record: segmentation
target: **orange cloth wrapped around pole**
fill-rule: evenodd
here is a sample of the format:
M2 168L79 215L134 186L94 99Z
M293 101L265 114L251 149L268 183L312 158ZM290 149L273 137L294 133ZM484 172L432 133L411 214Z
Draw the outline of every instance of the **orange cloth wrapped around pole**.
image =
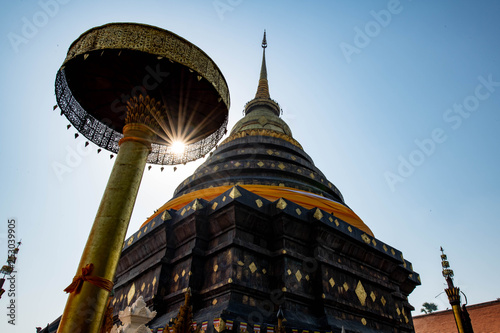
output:
M374 236L369 227L348 207L340 203L316 194L287 187L260 185L238 185L241 187L270 201L274 201L283 198L293 202L307 209L318 208L328 212L332 212L337 217L372 236ZM212 188L198 190L173 199L168 202L159 209L157 213L151 216L141 227L148 223L152 219L167 209L171 209L178 210L186 205L196 199L203 199L209 202L234 186L221 186Z

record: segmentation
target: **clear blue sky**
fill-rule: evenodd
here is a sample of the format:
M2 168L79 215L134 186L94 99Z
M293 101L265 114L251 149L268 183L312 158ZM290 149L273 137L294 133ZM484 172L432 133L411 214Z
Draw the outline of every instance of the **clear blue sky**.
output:
M260 67L262 30L268 31L267 62L271 96L280 103L294 135L322 171L342 192L348 204L371 228L377 238L399 249L421 275L422 283L409 298L419 312L422 302L435 302L441 310L447 307L446 295L436 297L445 287L441 272L439 246L445 248L456 275L455 282L467 295L470 303L490 301L500 297L498 256L499 252L500 178L498 174L500 158L500 59L498 38L500 34L499 3L495 1L304 1L179 1L69 1L44 0L4 2L0 16L1 102L0 140L2 189L0 193L0 260L6 260L7 219L13 217L18 221L17 234L23 241L18 262L17 326L7 325L7 296L0 299L0 332L32 332L36 326L44 326L62 313L66 297L62 290L71 282L113 163L106 151L98 155L94 144L82 151L83 138L74 139L74 129L66 130L67 120L54 110L54 78L72 41L92 27L111 22L138 22L157 26L175 32L200 47L219 65L229 85L231 94L230 127L241 118L244 104L255 95ZM170 199L176 186L203 161L182 166L174 173L170 166L162 173L157 165L145 173L129 229L129 235L156 209ZM59 174L53 169L64 164L70 172ZM26 28L36 22L35 29Z

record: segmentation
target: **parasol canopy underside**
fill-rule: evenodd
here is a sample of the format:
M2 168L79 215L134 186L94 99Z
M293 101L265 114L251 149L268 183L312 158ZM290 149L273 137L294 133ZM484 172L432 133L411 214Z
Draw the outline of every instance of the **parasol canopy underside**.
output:
M62 111L78 131L97 145L113 152L118 152L118 141L123 137L122 132L127 112L126 104L131 97L140 95L152 97L164 106L159 124L161 128L158 138L153 144L153 150L148 159L149 163L166 164L184 163L202 157L211 150L225 133L229 106L229 94L226 82L216 65L205 53L189 42L168 31L145 25L125 23L115 23L92 29L83 34L71 45L67 57L56 78L56 96ZM187 145L183 153L173 153L170 146L173 141L182 141Z

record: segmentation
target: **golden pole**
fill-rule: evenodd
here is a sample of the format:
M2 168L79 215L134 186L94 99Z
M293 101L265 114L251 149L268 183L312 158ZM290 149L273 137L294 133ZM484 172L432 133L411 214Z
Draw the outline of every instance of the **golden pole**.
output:
M452 307L455 320L457 327L459 333L463 333L465 332L464 327L462 321L461 311L460 304L460 293L459 288L451 286L450 288L446 289L445 290L446 293L449 299L450 304Z
M151 142L156 135L148 127L139 123L132 123L125 126L123 130L124 137L120 142L120 147L97 213L95 220L79 264L76 276L82 275L81 269L88 264L93 264L94 268L90 275L113 281L124 240L148 156L151 150ZM63 333L95 333L99 332L105 310L109 292L87 281L82 284L80 293L71 292L69 296L59 325L58 332Z

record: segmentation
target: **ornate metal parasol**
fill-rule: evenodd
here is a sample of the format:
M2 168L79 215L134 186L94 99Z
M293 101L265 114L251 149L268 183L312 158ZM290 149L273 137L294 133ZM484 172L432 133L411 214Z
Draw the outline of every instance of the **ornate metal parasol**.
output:
M185 163L203 156L215 146L226 130L229 101L228 87L220 71L215 64L203 51L184 39L168 31L147 25L127 23L114 23L91 29L80 36L70 47L66 58L56 77L56 94L58 103L63 113L80 133L99 146L116 153L117 157L77 270L76 276L65 290L70 294L57 332L99 332L109 293L113 287L112 283L137 194L146 163L169 164ZM177 140L187 145L181 152L174 152L173 145Z
M57 101L62 111L77 130L95 144L117 154L119 140L123 138L123 128L125 124L128 103L132 97L148 96L161 103L165 110L160 123L161 129L152 145L152 150L148 157L148 163L173 165L193 161L207 154L223 136L226 130L229 93L226 81L217 66L202 50L174 33L152 26L130 23L113 23L91 29L83 34L70 46L66 59L57 74L55 86ZM176 141L183 141L186 145L183 153L173 153L171 144Z

